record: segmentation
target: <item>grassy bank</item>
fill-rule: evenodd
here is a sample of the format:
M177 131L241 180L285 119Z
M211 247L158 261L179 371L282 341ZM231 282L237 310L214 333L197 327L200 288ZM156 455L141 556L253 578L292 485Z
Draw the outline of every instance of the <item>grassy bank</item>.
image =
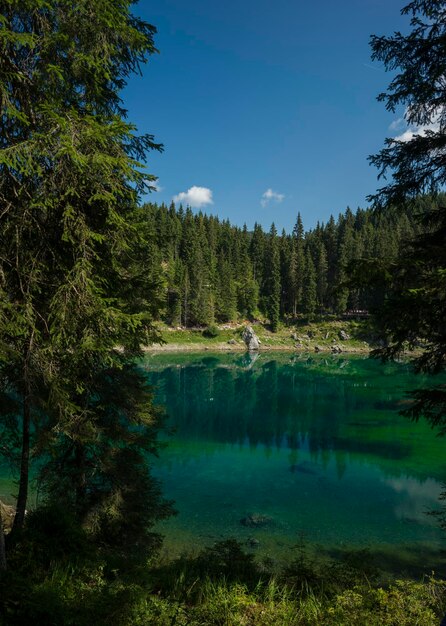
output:
M75 559L52 549L33 551L34 558L25 569L13 568L0 579L0 626L47 626L51 624L65 626L179 626L438 626L446 606L446 582L431 577L421 581L403 580L389 582L375 569L364 550L347 560L319 563L309 560L304 550L282 571L271 574L269 563L257 561L234 540L227 540L206 549L194 557L184 556L174 561L164 562L154 558L151 564L144 564L128 569L123 579L115 576L117 564L80 555Z
M152 596L144 600L133 624L137 625L170 626L202 626L207 625L236 626L438 626L442 613L445 584L432 579L423 583L400 581L386 589L363 586L347 590L327 599L309 592L301 595L279 585L274 580L251 591L244 585L235 583L215 582L207 580L200 584L200 598L194 602L178 599Z
M274 350L308 352L313 352L317 351L330 353L335 350L347 353L368 353L375 345L372 339L372 334L367 321L324 320L319 322L304 323L288 326L281 326L275 334L270 331L267 324L258 322L251 324L261 343L261 350ZM192 329L160 327L161 335L165 343L149 346L147 350L154 351L245 351L246 347L241 335L248 322L227 324L212 327L210 332L206 329Z

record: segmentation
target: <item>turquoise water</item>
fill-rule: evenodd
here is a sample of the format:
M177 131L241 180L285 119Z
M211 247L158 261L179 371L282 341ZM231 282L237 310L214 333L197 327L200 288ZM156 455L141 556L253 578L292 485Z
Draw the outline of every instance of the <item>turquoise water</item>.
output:
M407 402L405 392L423 384L423 379L412 374L406 364L383 364L366 358L336 356L325 358L267 353L256 356L227 354L221 356L156 354L147 356L143 365L156 392L156 401L166 407L173 432L154 469L163 483L166 497L174 499L179 514L161 525L170 555L195 549L232 536L249 545L252 539L258 540L257 554L281 561L288 559L294 546L303 541L320 552L335 555L354 549L367 548L392 569L416 568L427 571L442 567L439 554L444 545L443 532L426 512L435 509L446 473L446 441L437 437L424 423L414 424L397 414ZM252 514L266 516L268 523L258 527L245 526L241 521Z

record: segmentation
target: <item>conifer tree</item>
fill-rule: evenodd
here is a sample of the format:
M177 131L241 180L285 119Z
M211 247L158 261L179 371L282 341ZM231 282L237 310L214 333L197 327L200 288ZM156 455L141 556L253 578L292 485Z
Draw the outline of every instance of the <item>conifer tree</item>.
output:
M142 553L152 522L167 513L147 469L147 454L156 448L154 427L158 419L144 381L133 363L142 345L158 337L152 324L160 288L155 266L150 269L154 283L141 281L141 263L149 262L140 254L146 243L135 212L140 194L147 189L154 177L140 170L139 163L150 149L160 148L149 135L137 137L134 127L126 121L119 93L127 80L154 51L154 28L130 13L131 0L109 0L106 12L102 1L12 1L2 5L2 35L0 43L0 88L3 106L0 134L0 377L5 389L21 399L21 418L14 423L20 438L21 456L19 486L13 534L23 526L28 492L30 455L33 441L49 461L43 464L42 485L83 523L94 513L97 522L89 527L100 535L108 524L107 511L114 511L114 533L110 533L110 543L117 538L127 516L139 508L146 524L139 537ZM137 427L140 432L131 454L124 454L125 443ZM132 384L132 399L109 385ZM93 500L98 480L102 481L102 495ZM140 496L127 482L133 474Z
M293 230L293 246L291 259L292 285L293 290L292 301L293 301L292 308L293 315L295 316L302 304L303 288L304 283L305 267L304 240L304 229L300 213L298 213L297 220Z
M268 236L267 249L267 254L265 259L264 280L264 286L263 290L265 299L265 307L270 323L272 331L276 332L278 327L280 315L280 296L281 292L280 275L280 257L279 246L276 229L273 222Z
M322 312L326 306L327 286L327 277L328 265L326 252L324 242L322 240L318 241L317 254L317 266L316 270L317 284L317 303L320 310Z
M293 247L292 238L287 236L284 228L279 239L280 265L281 285L280 314L282 318L286 317L289 313L292 313L293 305L294 280L293 271L293 260L292 249Z
M392 206L405 208L420 195L425 194L427 203L423 217L427 232L418 236L409 248L404 250L390 272L390 294L380 316L390 342L389 347L380 354L388 358L400 353L407 341L412 346L421 339L424 347L421 355L414 361L419 370L434 373L444 372L446 361L446 306L446 208L442 197L439 205L436 201L446 182L446 121L445 58L446 16L444 2L437 0L414 0L402 9L402 14L411 16L412 30L407 34L397 33L389 37L374 36L371 43L373 52L372 58L382 62L387 70L397 71L386 92L379 95L378 99L385 102L388 110L395 112L397 106L404 105L409 137L407 141L387 139L384 148L369 160L379 169L379 176L392 175L392 179L371 198L376 206L389 212ZM407 412L414 420L423 416L444 435L446 431L446 386L438 383L434 388L417 391L416 402Z
M175 260L171 259L167 262L167 283L166 306L166 322L172 326L182 325L182 298L181 291L182 277L184 273L184 269L180 258Z
M354 217L348 206L345 214L339 216L338 223L338 247L334 291L334 305L335 311L339 314L343 313L348 306L350 294L347 277L349 263L355 258L354 253L355 246L354 237Z
M305 255L305 281L303 287L302 305L303 311L310 319L313 317L316 310L317 300L317 294L316 271L309 247L307 247Z
M328 289L327 296L327 303L330 310L335 310L335 299L336 277L338 262L338 247L337 243L338 239L338 235L335 221L332 215L328 221L324 230L324 241L327 254L328 269L327 276Z
M252 261L253 267L254 278L260 286L263 284L263 278L264 258L266 246L265 243L265 234L260 224L255 223L250 248L250 256Z
M240 314L243 318L253 319L257 310L258 306L259 288L257 283L254 278L254 272L249 255L249 246L248 231L245 223L241 234L240 267L237 273L237 288L238 310Z
M224 257L220 257L218 263L217 271L218 279L218 286L216 302L217 315L218 321L225 322L235 320L237 316L237 295L235 281L233 280L231 268L230 264Z

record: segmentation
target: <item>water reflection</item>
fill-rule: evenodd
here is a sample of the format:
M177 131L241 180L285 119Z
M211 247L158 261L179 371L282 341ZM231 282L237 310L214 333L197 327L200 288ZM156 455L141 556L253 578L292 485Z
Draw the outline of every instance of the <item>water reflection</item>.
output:
M399 559L403 543L412 561L419 545L419 563L426 545L431 549L440 542L440 532L425 511L435 506L446 472L443 441L435 437L425 424L413 424L397 414L406 391L423 383L403 365L385 365L363 358L310 358L303 355L229 355L220 356L156 355L144 363L149 380L155 387L157 401L166 407L174 433L159 461L158 472L165 485L166 495L175 499L180 515L166 524L178 542L194 543L204 538L235 536L246 542L251 531L240 525L240 520L253 512L270 517L274 522L270 529L255 532L266 553L287 552L302 531L311 542L324 545L328 549L344 549L346 545L378 546L380 550L399 544Z
M408 424L396 413L407 386L408 370L401 366L383 366L371 360L338 358L324 359L294 357L281 360L267 356L246 355L223 359L215 357L197 358L186 365L179 363L165 365L160 357L146 363L150 381L157 388L157 400L165 406L179 438L247 445L253 448L261 444L269 449L285 447L291 451L306 448L323 463L328 461L327 452L335 452L340 465L344 463L342 455L350 453L400 461L411 456L415 442L400 434L408 431ZM390 368L392 376L387 377Z
M385 484L389 486L398 494L399 498L394 507L394 512L397 517L407 523L426 523L426 514L437 507L439 496L444 489L437 481L429 478L423 481L420 481L412 477L403 476L385 480Z

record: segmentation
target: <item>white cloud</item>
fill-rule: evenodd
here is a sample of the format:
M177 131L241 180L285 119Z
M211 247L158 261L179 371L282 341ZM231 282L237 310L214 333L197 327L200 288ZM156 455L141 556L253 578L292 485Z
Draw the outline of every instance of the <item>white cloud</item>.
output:
M146 178L145 183L151 187L151 191L154 192L159 192L163 191L164 188L159 184L159 179L151 180Z
M213 204L213 198L212 200L213 192L209 188L196 186L192 186L185 192L181 192L175 196L174 195L173 201L177 203L184 203L194 208L200 208L209 204Z
M408 128L401 134L393 138L395 141L408 142L416 135L425 136L428 131L437 132L440 130L440 109L437 113L432 115L432 121L427 124L419 126L415 124L410 124ZM400 118L391 124L389 128L392 130L396 130L400 129L405 121L411 113L406 109L404 116L404 118Z
M412 140L415 135L426 136L427 131L438 132L440 127L438 122L433 122L429 124L424 126L408 128L405 132L398 136L394 137L394 140L403 142L407 142Z
M389 130L395 131L396 130L400 130L405 125L405 121L403 117L400 117L392 122L389 127Z
M269 203L271 200L275 203L281 203L285 197L285 195L281 193L276 192L269 188L262 195L261 203L262 207L266 207Z

